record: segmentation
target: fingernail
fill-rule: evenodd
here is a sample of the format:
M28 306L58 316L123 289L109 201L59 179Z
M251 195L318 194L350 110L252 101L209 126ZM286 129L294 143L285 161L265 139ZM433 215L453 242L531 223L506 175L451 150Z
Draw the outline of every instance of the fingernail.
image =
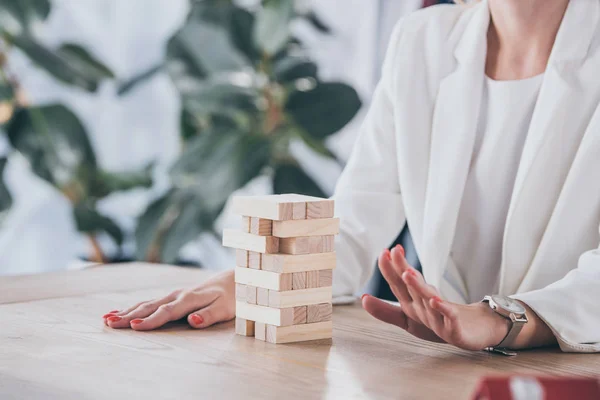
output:
M203 323L204 321L204 319L200 316L196 314L192 314L190 317L190 318L194 324L199 325Z
M106 319L110 317L115 316L114 313L109 313L104 315L103 314L102 318Z
M107 320L111 322L117 322L121 320L122 318L123 317L115 316L114 315L107 318Z
M112 314L117 313L120 311L118 310L112 310L114 311L110 311L109 314Z
M416 277L417 275L416 271L415 270L411 268L412 269L408 269L407 271L411 276Z
M438 296L433 296L432 299L435 302L442 302L441 298Z
M135 319L131 321L130 324L135 325L139 324L145 321L142 319Z
M361 302L367 295L367 294L363 294L361 297Z

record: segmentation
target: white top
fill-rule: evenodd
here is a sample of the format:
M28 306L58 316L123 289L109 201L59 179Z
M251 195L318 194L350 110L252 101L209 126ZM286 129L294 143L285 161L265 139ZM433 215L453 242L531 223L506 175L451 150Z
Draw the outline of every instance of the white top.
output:
M498 291L504 232L510 202L520 161L543 78L543 74L528 79L512 81L495 81L487 77L484 87L475 147L459 215L451 256L456 264L465 284L469 302L480 301L485 295L494 294Z

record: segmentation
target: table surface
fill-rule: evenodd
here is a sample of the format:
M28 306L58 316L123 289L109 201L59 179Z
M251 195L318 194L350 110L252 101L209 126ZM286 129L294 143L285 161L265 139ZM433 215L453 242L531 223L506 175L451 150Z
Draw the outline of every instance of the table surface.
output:
M482 352L468 352L445 345L418 340L396 328L376 321L356 305L334 307L334 329L332 341L297 344L276 345L234 335L233 322L224 323L203 331L193 330L184 323L176 323L155 332L136 332L129 330L112 330L105 327L100 317L107 311L124 307L180 287L191 286L208 278L212 273L201 270L141 264L96 267L85 270L30 276L0 278L0 399L200 399L348 398L467 399L482 376L492 374L526 373L596 377L600 376L600 355L580 354L562 354L557 350L526 351L513 358Z

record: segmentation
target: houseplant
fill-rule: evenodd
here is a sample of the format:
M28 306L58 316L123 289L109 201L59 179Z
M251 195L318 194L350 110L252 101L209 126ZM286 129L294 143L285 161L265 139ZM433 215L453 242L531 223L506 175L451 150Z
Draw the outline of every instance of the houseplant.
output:
M296 19L303 19L325 34L329 31L313 13L300 11L293 0L265 0L255 8L247 9L226 0L192 1L187 21L168 43L165 61L123 85L122 93L132 90L158 71L167 71L180 95L182 104L181 125L182 154L170 170L171 188L165 195L159 198L140 216L136 232L137 258L158 262L173 262L182 247L203 232L215 232L214 223L230 195L257 177L266 175L271 179L274 193L295 192L318 196L324 195L321 189L303 169L290 151L290 143L294 140L301 140L317 153L333 158L324 141L345 126L356 114L362 105L355 90L345 84L320 81L317 66L311 61L299 40L293 36L290 26Z
M72 203L74 219L78 230L88 235L94 252L92 259L103 262L106 258L95 237L98 232L107 232L120 247L123 240L123 234L119 226L96 209L97 202L112 193L137 187L151 187L151 165L139 171L117 174L103 170L98 164L85 127L74 113L67 107L61 104L31 105L15 73L10 69L10 59L15 48L55 79L89 92L94 92L103 80L114 78L113 73L81 46L68 43L56 48L48 48L36 38L36 29L48 16L51 10L50 0L0 0L0 133L6 136L12 148L0 160L0 173L4 171L7 159L18 154L28 161L33 172L61 192ZM2 182L0 189L0 213L4 213L12 204L9 192Z

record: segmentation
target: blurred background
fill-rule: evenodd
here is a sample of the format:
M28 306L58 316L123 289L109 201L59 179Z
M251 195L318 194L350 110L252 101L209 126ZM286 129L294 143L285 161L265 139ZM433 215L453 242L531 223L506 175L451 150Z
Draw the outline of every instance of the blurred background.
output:
M351 149L374 90L392 27L403 16L437 1L407 0L0 0L0 238L0 275L37 273L84 266L86 262L117 262L138 260L225 269L233 265L233 255L219 245L222 228L239 224L227 215L227 200L233 193L260 194L291 192L330 197Z

